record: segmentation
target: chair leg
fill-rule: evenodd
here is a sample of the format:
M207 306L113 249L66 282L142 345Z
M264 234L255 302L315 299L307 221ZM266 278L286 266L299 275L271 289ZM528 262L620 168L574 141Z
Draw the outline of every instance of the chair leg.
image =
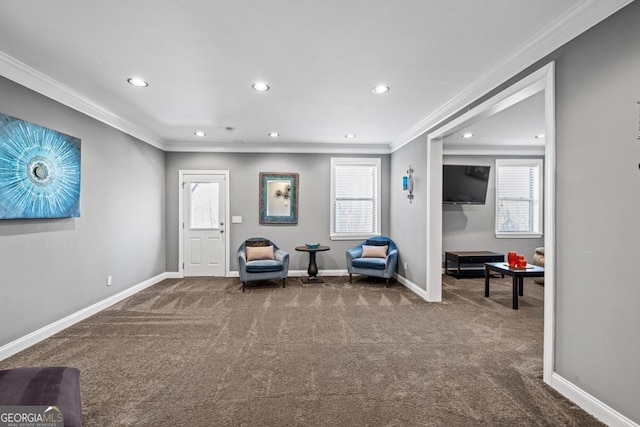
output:
M283 288L287 287L286 286L286 278L283 278Z
M387 278L386 281L386 287L388 288L390 285L390 278Z
M349 283L352 283L352 275L350 272L349 277Z
M245 286L246 282L243 281L242 284L242 292L245 292Z

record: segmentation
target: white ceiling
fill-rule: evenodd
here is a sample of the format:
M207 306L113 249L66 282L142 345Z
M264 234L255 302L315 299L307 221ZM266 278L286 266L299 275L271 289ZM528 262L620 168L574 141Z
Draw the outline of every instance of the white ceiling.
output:
M544 149L545 139L538 136L545 134L545 119L544 92L538 92L480 121L443 138L443 149L450 154L461 154L475 152L479 150L486 152L492 150L497 154L504 151L507 147L515 152L515 150L526 148L528 152L543 153ZM462 138L465 133L473 134L471 138Z
M0 2L0 71L2 75L97 118L165 150L240 151L293 151L352 150L389 153L623 6L631 0L412 0L390 1L354 0L177 0L60 0L42 1ZM151 84L146 88L134 88L125 81L130 76L140 76ZM272 90L262 93L252 90L251 84L259 80L267 81ZM390 85L390 92L375 96L370 89L379 84ZM208 133L203 139L193 135L196 129ZM281 134L276 140L266 135L274 130ZM347 133L357 134L354 140L344 139Z

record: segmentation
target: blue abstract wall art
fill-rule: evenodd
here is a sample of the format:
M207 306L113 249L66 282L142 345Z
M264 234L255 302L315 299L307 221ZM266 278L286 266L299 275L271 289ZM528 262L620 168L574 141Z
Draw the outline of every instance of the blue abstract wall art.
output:
M80 139L25 121L0 113L0 219L80 217L80 166L81 162Z

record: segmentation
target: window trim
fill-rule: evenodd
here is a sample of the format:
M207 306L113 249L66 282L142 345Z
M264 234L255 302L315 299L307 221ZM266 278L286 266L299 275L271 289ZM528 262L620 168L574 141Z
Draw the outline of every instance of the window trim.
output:
M331 240L360 240L375 236L381 236L381 158L341 158L331 158L330 183L330 228L329 232ZM375 208L375 221L373 233L344 233L334 232L335 228L335 203L336 203L334 191L335 168L345 166L362 166L375 167L376 171Z
M543 232L544 228L543 206L544 198L544 160L540 158L524 159L496 159L495 188L495 236L500 239L519 238L542 238L544 234ZM500 202L499 193L499 169L504 166L538 167L538 175L537 184L539 191L537 198L537 203L534 203L536 213L533 215L538 217L537 224L533 226L535 230L537 225L538 230L529 232L509 232L499 231L499 206Z

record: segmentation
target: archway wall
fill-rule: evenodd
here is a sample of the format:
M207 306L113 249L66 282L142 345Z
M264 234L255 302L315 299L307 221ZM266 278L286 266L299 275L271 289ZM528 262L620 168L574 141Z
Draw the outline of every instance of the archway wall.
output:
M640 80L637 75L640 68L640 2L633 2L622 10L572 41L557 54L556 64L557 204L556 282L555 373L559 377L640 425L640 407L637 403L640 392L640 334L637 327L640 323L639 246L640 178L640 141L638 137L640 122Z
M424 255L426 251L426 233L427 185L426 179L427 137L423 135L393 153L391 157L390 178L391 199L390 214L390 224L391 235L399 249L399 257L398 274L409 283L426 292L426 265ZM414 189L414 198L410 201L407 196L407 192L402 190L402 177L407 174L409 166L413 167Z

